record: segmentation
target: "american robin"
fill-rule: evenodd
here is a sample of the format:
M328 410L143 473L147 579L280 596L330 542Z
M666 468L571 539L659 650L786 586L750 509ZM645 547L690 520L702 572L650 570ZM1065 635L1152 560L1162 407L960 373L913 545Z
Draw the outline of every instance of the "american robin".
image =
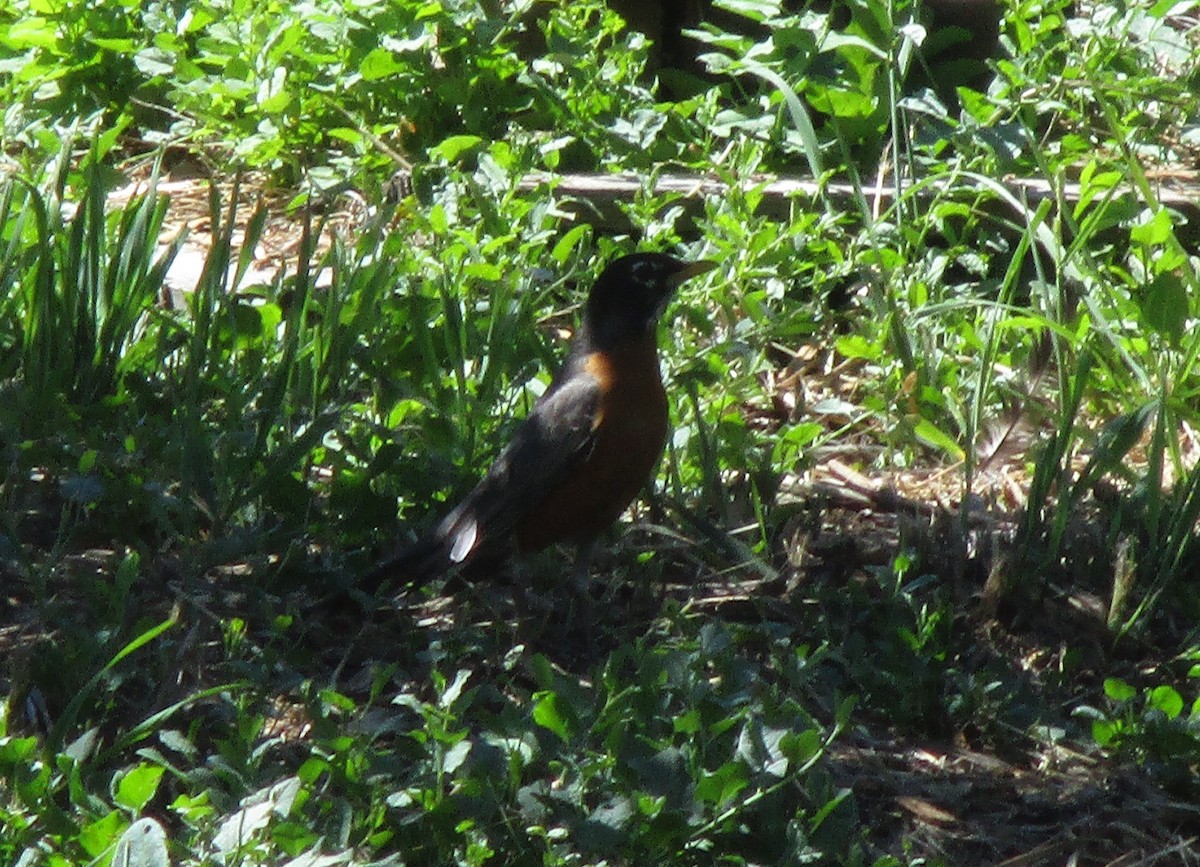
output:
M579 545L575 577L584 575L596 537L619 517L647 481L662 455L668 430L668 407L657 356L656 325L678 284L715 267L712 261L684 262L667 254L643 253L621 257L604 269L588 297L579 326L562 367L481 481L423 540L383 564L358 583L361 589L372 590L394 574L409 579L427 577L480 558L535 552L560 541Z

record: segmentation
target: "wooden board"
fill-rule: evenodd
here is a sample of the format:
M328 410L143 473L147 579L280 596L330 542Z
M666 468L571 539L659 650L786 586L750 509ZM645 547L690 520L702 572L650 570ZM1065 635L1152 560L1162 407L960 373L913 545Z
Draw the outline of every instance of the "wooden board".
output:
M633 227L621 206L633 202L642 191L652 189L656 196L669 196L693 215L701 214L706 197L727 198L731 193L730 185L714 178L677 175L659 175L653 182L633 174L574 174L557 176L535 172L522 179L521 187L532 190L552 185L565 211L606 231L630 231ZM881 183L864 187L861 196L849 182L830 182L823 186L812 180L796 178L751 178L741 182L744 189L758 189L763 197L758 212L775 220L790 220L794 207L813 207L823 194L834 206L848 210L858 209L864 200L876 218L890 207L896 194L894 178L888 177ZM948 180L939 178L922 181L917 194L925 199L944 192L949 185L965 190L974 182L989 201L998 205L1004 217L1021 226L1045 199L1073 205L1080 201L1081 185L1074 181L1055 186L1044 180L1011 178L1000 180L959 176ZM1175 211L1179 239L1192 250L1200 240L1200 189L1193 185L1194 173L1157 176L1151 180L1152 190L1159 203ZM1128 186L1115 189L1115 197L1130 197L1131 204L1143 201L1135 188ZM913 183L904 183L906 192ZM987 211L997 213L993 205Z

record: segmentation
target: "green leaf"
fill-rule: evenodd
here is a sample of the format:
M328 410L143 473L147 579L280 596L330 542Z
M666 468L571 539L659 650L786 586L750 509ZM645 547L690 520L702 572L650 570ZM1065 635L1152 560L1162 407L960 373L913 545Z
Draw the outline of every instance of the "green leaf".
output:
M119 778L113 795L115 803L139 813L154 796L164 772L164 768L142 764Z
M82 688L77 691L60 716L51 733L51 743L61 743L65 731L69 730L75 725L79 712L93 691L109 671L115 667L126 657L157 638L161 634L174 626L179 616L178 611L173 611L168 619L146 630L122 647Z
M1176 719L1183 710L1183 700L1179 692L1169 685L1162 685L1151 690L1149 698L1149 706L1160 711L1169 719Z
M414 398L402 398L396 402L388 412L385 419L385 425L390 428L396 428L403 424L410 415L417 416L426 410L425 404Z
M448 230L448 216L444 207L440 202L435 204L431 207L428 218L431 228L436 235L444 235Z
M1103 687L1106 696L1115 701L1122 702L1126 702L1132 699L1136 696L1136 690L1120 678L1109 678L1104 681Z
M463 276L476 280L487 282L497 282L502 279L504 272L499 266L493 263L485 262L474 262L464 266L463 271Z
M391 52L383 48L375 48L362 58L359 71L365 81L377 81L396 74L404 69L404 65L396 61Z
M354 700L350 697L331 689L322 689L319 693L322 703L331 708L343 712L351 712L355 710L356 706Z
M820 732L811 728L795 733L789 733L780 741L780 747L791 763L794 768L803 766L823 750L823 740Z
M1165 208L1161 208L1147 220L1132 228L1130 232L1131 240L1149 247L1159 246L1165 243L1172 233L1173 228L1169 212Z
M811 815L808 821L811 828L815 832L826 819L848 798L852 795L852 790L848 788L841 788L830 799Z
M589 233L591 227L587 224L580 224L571 229L563 235L551 250L551 257L560 264L564 263L574 250Z
M354 145L361 145L365 140L365 136L356 129L345 127L335 127L327 130L327 135L332 138L338 139Z
M456 135L445 139L431 148L429 152L431 157L439 157L447 163L454 163L464 152L474 149L484 140L479 136L473 135Z
M881 356L881 349L879 344L861 335L847 335L836 340L834 345L837 352L847 359L853 359L878 360Z
M90 856L97 857L114 844L120 833L124 828L126 823L124 816L119 810L113 810L102 818L86 825L82 828L78 836L78 843Z
M747 770L743 762L728 762L712 773L702 772L700 779L696 783L694 796L698 800L720 806L727 803L746 787L748 780Z
M1158 409L1157 402L1151 401L1130 412L1122 414L1106 423L1101 430L1089 460L1075 486L1082 490L1086 489L1105 473L1120 463L1142 436L1147 424ZM1130 694L1118 700L1129 700L1134 694L1132 687L1125 686ZM1118 684L1124 685L1124 681L1114 680ZM1106 694L1109 681L1105 682Z
M1119 721L1110 720L1095 720L1092 724L1092 736L1097 745L1104 747L1113 743L1123 727Z
M714 0L713 7L733 13L759 23L777 17L781 14L782 5L781 0Z
M5 41L11 47L18 50L29 47L52 49L58 45L58 38L56 26L45 18L37 17L31 17L12 22L8 29Z
M37 751L39 744L38 738L33 736L24 738L6 738L0 742L0 764L7 765L13 765L26 762Z
M122 595L128 594L139 577L140 557L136 551L132 551L127 554L118 567L114 582L115 586Z
M133 53L134 47L134 43L132 39L126 38L117 38L90 36L88 38L90 42L99 47L116 53L123 54Z
M850 719L858 702L858 695L851 694L842 700L838 705L835 716L836 725L839 730L844 729L849 725Z
M1187 290L1180 278L1175 273L1161 273L1146 288L1140 304L1144 322L1173 344L1178 344L1183 337L1189 310Z
M532 715L535 723L555 733L566 743L570 738L570 730L566 719L561 709L558 694L547 691L542 691L534 694L535 702Z
M827 86L813 83L809 88L808 93L811 104L819 111L840 118L867 118L875 111L876 105L874 97L852 88Z
M788 427L776 440L772 458L774 464L779 467L786 468L791 468L797 463L805 448L824 432L824 427L817 422L805 422Z
M839 51L846 48L859 49L881 61L889 60L887 53L872 42L860 36L851 33L834 30L826 34L820 44L820 51L825 52Z
M914 430L915 436L926 444L944 452L956 460L961 460L964 453L955 440L927 419L921 417L916 423Z
M638 810L645 816L649 818L653 818L661 813L662 809L665 805L667 800L665 796L659 796L657 797L642 793L638 795L637 802ZM614 811L609 820L619 818ZM621 826L616 826L616 830L620 830Z

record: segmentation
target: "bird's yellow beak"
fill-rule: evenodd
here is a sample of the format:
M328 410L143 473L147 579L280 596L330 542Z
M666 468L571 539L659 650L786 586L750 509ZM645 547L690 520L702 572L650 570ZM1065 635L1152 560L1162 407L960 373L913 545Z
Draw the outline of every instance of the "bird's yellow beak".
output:
M691 263L682 269L669 276L666 281L672 288L678 287L683 282L691 278L712 270L718 267L716 262L708 260L701 260Z

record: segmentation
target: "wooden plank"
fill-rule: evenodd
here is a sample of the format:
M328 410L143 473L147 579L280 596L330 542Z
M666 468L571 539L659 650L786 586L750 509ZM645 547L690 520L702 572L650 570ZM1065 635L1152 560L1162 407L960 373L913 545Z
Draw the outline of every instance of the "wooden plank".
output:
M558 176L534 172L521 180L521 188L532 190L551 184L562 200L562 208L576 218L608 231L628 231L633 228L620 206L631 202L645 189L652 188L649 181L637 175L591 173ZM740 183L744 190L759 189L763 198L758 212L775 220L790 219L793 205L816 201L822 193L833 203L848 210L857 209L858 194L851 184L833 181L822 186L811 180L796 178L751 178ZM1154 192L1161 204L1178 212L1185 222L1176 228L1181 241L1194 244L1200 237L1200 189L1186 184L1187 175L1171 175L1157 179ZM692 215L701 213L706 197L728 198L731 186L720 180L698 176L660 175L653 181L652 190L656 196L671 196ZM1021 224L1022 211L1032 212L1044 200L1057 201L1058 194L1049 182L1038 179L1007 178L1001 181L984 181L994 185L991 198L1008 203L1006 215ZM865 188L863 192L875 215L891 205L895 191L891 178L880 184ZM970 185L970 178L956 177L924 180L917 195L927 198L953 187L956 191ZM1061 184L1061 199L1068 204L1078 203L1082 187L1076 181ZM1114 193L1115 198L1128 197L1140 202L1141 196L1130 186L1119 187Z

